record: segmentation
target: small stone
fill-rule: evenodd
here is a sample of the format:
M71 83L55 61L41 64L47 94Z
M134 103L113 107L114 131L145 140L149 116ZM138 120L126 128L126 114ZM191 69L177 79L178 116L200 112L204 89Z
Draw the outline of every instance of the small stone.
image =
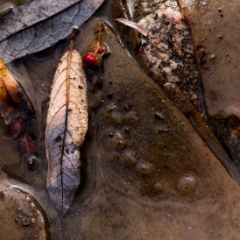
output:
M22 219L22 226L29 226L30 224L29 220L27 219Z
M216 55L212 54L210 57L211 60L215 59Z
M196 94L194 93L191 94L191 99L194 100L196 100L198 98Z
M144 175L149 175L153 174L156 169L154 165L153 164L149 162L144 160L140 160L137 164L136 167L137 171Z
M164 120L164 118L162 114L163 113L157 112L156 112L154 116L156 119L160 120Z
M163 189L163 183L159 181L157 181L154 185L154 189L157 191L162 191Z
M165 128L159 128L157 132L160 133L169 132L169 129Z
M36 158L34 155L30 155L29 157L28 155L27 161L29 165L35 164L34 163L34 162Z
M32 225L36 223L36 222L35 218L31 218L30 222L31 222Z

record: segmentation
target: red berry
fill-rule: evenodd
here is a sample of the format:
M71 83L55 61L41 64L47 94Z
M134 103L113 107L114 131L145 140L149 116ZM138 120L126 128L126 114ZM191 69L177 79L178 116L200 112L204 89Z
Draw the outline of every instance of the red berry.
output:
M101 46L99 47L97 52L101 54L102 53L106 51L106 47L105 46Z
M94 54L94 53L89 52L87 53L83 56L83 63L88 66L93 66L95 65L97 60L95 55Z

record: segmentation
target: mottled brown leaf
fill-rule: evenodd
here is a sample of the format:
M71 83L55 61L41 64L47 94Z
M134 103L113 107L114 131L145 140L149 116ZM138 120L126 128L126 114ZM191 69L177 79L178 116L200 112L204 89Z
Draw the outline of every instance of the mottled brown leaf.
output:
M18 30L14 32L12 29L11 33L17 33L7 38L0 41L0 55L6 63L11 61L16 58L22 57L22 56L40 51L51 46L60 40L65 38L71 33L73 26L79 26L91 16L105 0L84 0L79 3L58 14L28 28L22 31L18 32Z
M30 104L19 85L8 70L0 58L0 112L5 122L5 124L9 126L11 135L13 140L17 145L21 156L29 156L36 153L37 149L37 144L35 139L34 128L34 113L32 108Z
M69 50L62 57L54 77L50 99L50 104L47 117L45 137L45 141L48 163L47 187L51 199L60 213L64 215L72 203L76 191L80 183L80 148L85 138L88 126L87 93L87 86L85 76L82 67L82 60L80 54L75 50Z

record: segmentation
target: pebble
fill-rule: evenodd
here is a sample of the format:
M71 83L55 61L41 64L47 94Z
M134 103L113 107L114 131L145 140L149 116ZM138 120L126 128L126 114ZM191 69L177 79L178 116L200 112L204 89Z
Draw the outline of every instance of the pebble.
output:
M154 116L156 119L160 120L164 120L164 118L162 114L163 113L157 112L156 112Z
M162 191L163 189L163 183L159 181L157 181L154 185L154 189L157 191Z

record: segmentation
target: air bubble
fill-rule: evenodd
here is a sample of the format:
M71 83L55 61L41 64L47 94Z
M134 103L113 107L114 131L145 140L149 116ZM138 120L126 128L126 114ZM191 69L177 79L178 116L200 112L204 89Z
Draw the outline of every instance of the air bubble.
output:
M186 174L181 177L180 178L178 182L178 189L182 192L189 193L193 193L197 187L197 181L196 177L190 174Z

